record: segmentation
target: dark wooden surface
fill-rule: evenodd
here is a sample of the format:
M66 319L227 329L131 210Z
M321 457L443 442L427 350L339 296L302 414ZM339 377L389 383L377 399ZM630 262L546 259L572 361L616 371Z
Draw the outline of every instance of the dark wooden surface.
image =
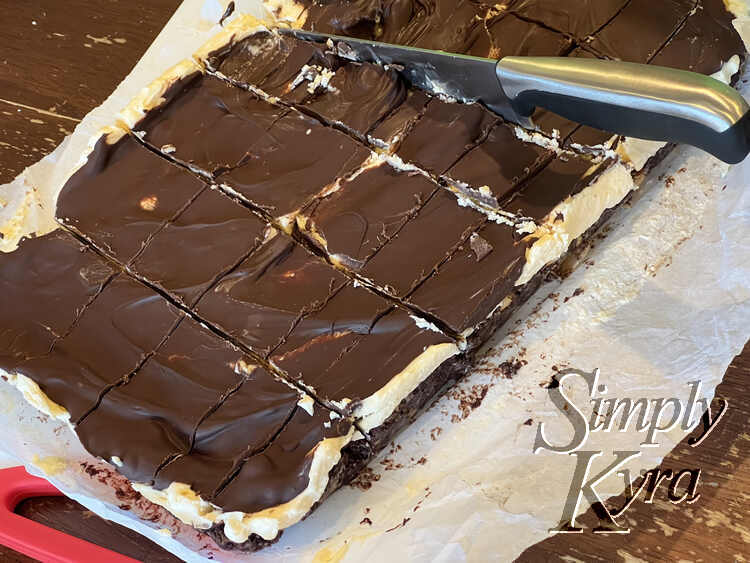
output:
M134 65L179 4L179 0L24 0L0 0L2 23L0 27L0 184L8 181L53 149L87 112L103 101ZM743 561L750 558L750 433L747 427L750 403L746 387L750 374L750 344L731 366L716 394L729 400L729 410L712 435L696 449L683 442L662 464L663 469L701 468L701 498L693 505L673 507L658 493L653 504L636 503L625 516L632 530L628 536L583 534L555 536L525 551L520 561L578 560L627 561ZM24 503L19 509L27 516L101 543L116 542L118 549L137 559L166 562L169 558L151 543L95 516L65 499L43 499ZM23 562L31 560L0 546L0 561Z

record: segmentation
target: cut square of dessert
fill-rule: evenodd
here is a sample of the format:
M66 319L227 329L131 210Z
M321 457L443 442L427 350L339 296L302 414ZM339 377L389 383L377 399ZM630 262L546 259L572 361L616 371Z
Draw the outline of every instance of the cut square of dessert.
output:
M344 133L322 125L317 120L296 112L292 112L277 122L267 134L263 142L258 143L239 166L220 176L218 180L224 188L260 210L272 220L287 228L293 224L293 215L326 188L333 185L336 180L356 170L371 154L369 150Z
M62 189L57 201L56 217L61 223L89 241L104 253L122 264L128 264L142 249L150 238L192 201L207 185L186 170L152 153L123 131L119 130L100 136L83 164L70 178Z
M555 155L553 151L531 143L525 142L518 138L517 127L503 122L497 124L490 132L487 138L459 159L445 174L450 189L456 192L460 198L467 198L482 208L492 211L500 209L499 201L503 201L524 181L553 159Z
M103 287L116 272L115 268L93 251L85 247L69 233L59 229L43 236L22 240L15 251L8 253L0 253L0 291L3 301L0 313L0 369L10 373L24 359L43 355L49 352L54 341L66 335L74 325L86 307L99 293Z
M175 80L162 95L162 103L148 110L140 120L128 125L144 142L210 179L224 170L236 167L273 124L287 112L287 108L271 104L252 93L197 70L193 71Z
M442 174L467 152L486 137L499 118L479 104L468 104L450 103L433 97L417 122L405 136L396 152L404 161L412 163L436 175Z
M486 24L487 32L479 37L471 47L469 54L481 57L499 59L508 56L563 56L571 49L573 42L568 36L532 22L517 17L506 11L501 11L499 16L491 19Z
M732 24L733 18L723 0L701 0L699 7L691 12L678 32L671 37L665 46L651 62L655 65L676 68L709 75L719 73L718 78L730 84L739 72L740 61L745 59L746 48L739 34ZM721 73L723 65L728 67L728 72ZM734 65L731 61L736 56L739 60Z
M340 62L338 58L327 50L327 46L298 39L263 28L243 39L229 44L206 54L206 64L212 72L238 86L255 91L264 96L281 99L289 103L302 102L312 94L318 86L325 86ZM308 89L309 84L298 87L303 82L305 73L303 69L317 72L320 78L315 87Z
M256 422L263 424L244 426L241 441L260 447L266 444L295 407L298 393L261 370L257 372L249 359L238 349L187 317L145 363L133 374L106 392L97 407L76 426L76 432L88 450L107 460L114 459L119 471L134 482L151 484L161 466L191 451L199 427L204 420L222 407L223 403L247 385L254 389L257 400L244 403L244 418L237 420L237 424ZM220 433L228 428L214 429Z
M349 285L336 294L323 308L305 316L271 357L272 363L323 401L344 414L353 416L361 429L367 433L376 450L396 434L398 429L406 425L449 379L461 377L457 367L466 365L456 342L424 319L414 316L359 287ZM423 388L419 389L431 376L433 380Z
M347 280L342 274L283 234L278 233L263 243L235 269L222 278L198 302L195 309L200 317L213 324L261 357L266 357L292 329L304 313L322 306Z
M470 208L457 206L454 196L446 190L438 190L413 219L409 221L372 257L357 272L359 278L388 295L397 299L404 297L430 275L439 264L447 258L458 245L486 220L484 215Z
M100 398L109 388L126 379L154 352L182 318L181 313L157 293L124 274L120 274L109 283L86 309L68 335L56 342L49 354L31 359L17 366L16 373L34 381L48 398L67 412L70 421L77 423L96 407Z
M249 210L213 187L201 193L191 205L153 237L141 254L130 267L131 271L168 293L175 299L188 306L192 305L217 281L232 269L261 243L269 227Z
M482 4L468 0L435 0L428 3L411 0L394 0L384 3L383 17L377 40L383 42L458 53L466 53L474 42L484 33L484 18L487 10Z
M657 3L647 0L631 0L622 10L614 20L589 39L587 46L606 58L638 63L647 63L652 59L682 25L692 12L698 8L699 0L663 0ZM637 41L632 31L638 28Z
M434 274L407 297L407 301L418 309L436 317L456 333L476 344L480 340L475 333L492 320L494 315L516 304L514 288L523 268L528 241L520 240L511 226L489 222L472 234L445 262L438 266ZM500 324L494 321L491 330L482 330L483 335L487 336Z
M388 162L388 158L375 157L350 178L342 180L336 189L301 212L296 219L300 229L315 246L328 255L332 262L343 268L357 271L412 218L413 218L440 187L422 172Z
M536 22L581 41L592 35L610 23L629 4L630 0L577 0L570 2L562 2L558 0L518 0L511 5L511 11L522 18Z

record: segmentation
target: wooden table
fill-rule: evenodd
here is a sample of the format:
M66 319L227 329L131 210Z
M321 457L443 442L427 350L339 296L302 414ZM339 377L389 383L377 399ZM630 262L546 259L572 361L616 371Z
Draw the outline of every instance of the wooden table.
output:
M179 4L181 0L31 0L0 0L3 23L0 33L0 183L8 182L25 168L52 150L90 110L102 102L131 69ZM743 561L750 557L750 434L747 428L750 402L746 387L750 373L750 344L731 365L716 395L728 399L730 407L712 435L696 449L684 442L661 464L663 469L701 468L701 498L693 505L672 507L661 494L653 504L636 503L625 516L632 530L629 535L595 535L591 533L555 536L525 551L520 561L565 560L640 560ZM171 558L148 541L95 517L71 501L43 499L24 503L20 510L26 515L63 530L111 546L114 541L120 550L135 558L153 561L167 561ZM25 557L0 546L0 561L30 561ZM590 521L590 513L582 521Z

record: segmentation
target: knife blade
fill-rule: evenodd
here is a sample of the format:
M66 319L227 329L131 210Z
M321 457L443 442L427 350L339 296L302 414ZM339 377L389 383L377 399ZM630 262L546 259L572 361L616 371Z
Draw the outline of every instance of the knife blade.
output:
M572 121L617 134L649 140L689 144L700 148L729 163L741 162L750 152L750 106L736 90L713 78L695 73L650 65L572 57L507 57L496 60L294 29L280 28L279 32L304 40L328 44L340 56L353 60L391 66L397 69L410 84L429 93L446 96L464 103L479 102L506 120L533 129L531 117L537 107L542 107Z

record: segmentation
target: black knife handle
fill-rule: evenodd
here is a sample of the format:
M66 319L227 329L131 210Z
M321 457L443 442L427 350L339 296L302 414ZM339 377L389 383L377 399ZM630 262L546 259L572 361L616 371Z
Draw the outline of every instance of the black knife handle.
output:
M690 144L702 149L727 163L739 163L750 153L750 107L736 90L716 79L695 73L655 66L589 59L534 57L507 57L497 62L496 72L502 88L516 110L521 116L530 116L536 107L542 107L573 121L614 133L649 140Z

